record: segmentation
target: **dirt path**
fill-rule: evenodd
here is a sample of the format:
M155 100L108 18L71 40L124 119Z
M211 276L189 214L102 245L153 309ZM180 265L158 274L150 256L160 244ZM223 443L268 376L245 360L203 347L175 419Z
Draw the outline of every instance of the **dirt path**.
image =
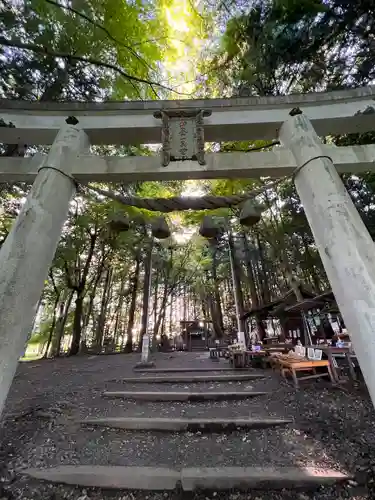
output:
M334 389L325 382L313 382L303 385L301 391L296 391L268 370L264 379L244 382L152 385L124 384L112 381L134 375L132 369L140 355L113 355L107 356L63 359L24 363L20 365L9 396L1 439L1 481L0 498L23 500L33 499L56 500L67 498L78 500L98 500L106 498L133 500L175 499L177 493L112 492L82 489L46 483L26 478L19 471L31 467L41 468L62 465L102 465L188 467L200 465L211 466L296 466L328 467L352 474L355 479L348 485L332 488L326 488L314 493L272 492L202 494L202 498L259 499L311 499L348 498L362 500L375 498L375 413L365 390L352 389L349 393ZM77 423L77 419L106 415L133 417L250 417L272 416L293 418L293 424L279 428L235 432L228 434L174 433L166 434L83 427ZM182 403L159 403L102 398L103 390L124 390L219 391L248 390L269 392L266 396L247 400ZM177 353L156 355L157 366L171 368L184 366L194 368L213 367L213 363L199 353Z

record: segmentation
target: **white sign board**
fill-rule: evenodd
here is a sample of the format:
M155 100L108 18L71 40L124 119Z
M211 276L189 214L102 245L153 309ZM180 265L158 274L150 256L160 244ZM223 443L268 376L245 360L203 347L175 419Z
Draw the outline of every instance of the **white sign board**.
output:
M146 334L143 336L142 349L141 360L142 362L146 362L148 361L149 351L149 336L150 335Z
M340 328L338 322L336 320L332 320L334 321L331 321L331 325L334 332L335 334L340 333Z
M246 343L245 334L244 332L239 332L237 333L238 343L244 346L245 347L246 347Z

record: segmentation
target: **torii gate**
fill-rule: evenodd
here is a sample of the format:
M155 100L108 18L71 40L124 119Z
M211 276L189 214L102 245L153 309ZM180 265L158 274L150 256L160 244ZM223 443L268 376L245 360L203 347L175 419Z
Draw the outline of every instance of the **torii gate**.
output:
M60 237L77 181L134 181L176 179L234 178L267 176L278 177L296 171L295 183L328 277L345 322L351 334L355 350L374 405L375 402L375 245L337 173L375 170L375 146L337 147L323 145L317 134L321 135L366 132L375 129L375 86L345 91L276 97L110 103L31 103L0 100L0 119L14 124L15 128L0 127L0 142L11 144L53 144L47 156L38 154L31 158L0 157L0 182L34 181L33 186L0 252L0 414L16 370L18 360L31 328L39 299ZM164 142L163 166L157 157L100 157L89 154L89 144L159 143ZM262 153L203 154L204 141L272 139L278 136L284 148ZM175 136L168 127L180 126L183 121L179 154L170 154L174 147Z

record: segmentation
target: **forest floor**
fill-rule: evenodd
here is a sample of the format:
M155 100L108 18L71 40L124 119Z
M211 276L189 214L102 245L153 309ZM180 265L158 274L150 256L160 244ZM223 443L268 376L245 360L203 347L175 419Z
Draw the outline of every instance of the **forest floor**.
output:
M181 497L181 493L123 492L76 488L33 480L22 474L22 470L30 467L41 468L62 465L103 465L180 467L215 466L307 466L336 469L351 475L354 479L340 486L321 488L314 492L297 493L293 491L214 492L191 495L194 499L263 500L314 500L339 499L365 500L375 498L375 412L363 383L343 390L333 388L327 381L309 381L301 384L301 389L297 391L268 369L265 378L251 381L218 383L137 385L118 382L123 377L134 376L133 367L139 359L139 354L125 354L66 358L20 363L7 403L0 447L0 499L25 500L104 500L174 500ZM293 419L293 423L284 427L219 434L138 432L99 428L83 427L76 421L89 416L165 417L285 417ZM159 403L102 398L102 391L107 390L181 390L240 390L267 391L268 395L240 401L173 402ZM206 353L161 353L154 356L158 368L214 367ZM228 365L224 360L219 366Z

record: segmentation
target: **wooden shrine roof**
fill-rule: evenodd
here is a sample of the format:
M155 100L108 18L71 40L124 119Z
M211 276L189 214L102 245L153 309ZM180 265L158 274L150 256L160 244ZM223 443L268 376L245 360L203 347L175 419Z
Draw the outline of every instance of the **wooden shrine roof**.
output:
M291 288L287 293L271 302L263 305L257 308L253 308L243 315L241 319L246 319L258 313L263 316L268 317L273 317L277 316L286 310L286 308L292 306L296 299L294 291ZM316 295L310 290L301 284L299 287L302 295L306 299L312 299Z
M285 308L285 312L294 312L311 309L319 307L319 308L323 308L327 305L332 307L328 309L334 311L338 310L333 292L330 290L319 295L309 298Z

